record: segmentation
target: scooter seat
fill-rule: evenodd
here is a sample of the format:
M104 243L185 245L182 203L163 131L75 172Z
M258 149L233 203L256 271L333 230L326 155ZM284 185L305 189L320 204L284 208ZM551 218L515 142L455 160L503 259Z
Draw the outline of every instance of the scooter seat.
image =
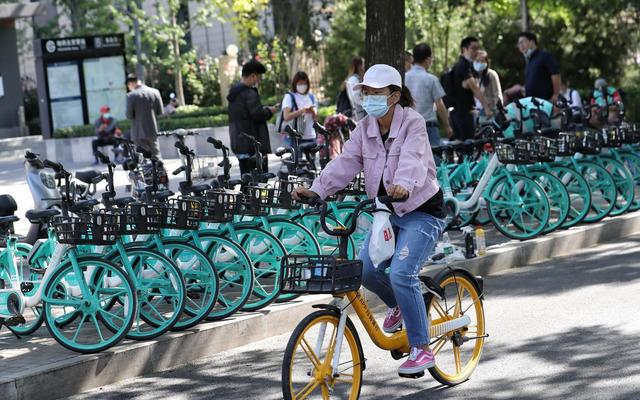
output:
M47 210L28 210L25 214L25 216L30 222L35 223L48 219L59 214L61 211L53 209L49 209Z

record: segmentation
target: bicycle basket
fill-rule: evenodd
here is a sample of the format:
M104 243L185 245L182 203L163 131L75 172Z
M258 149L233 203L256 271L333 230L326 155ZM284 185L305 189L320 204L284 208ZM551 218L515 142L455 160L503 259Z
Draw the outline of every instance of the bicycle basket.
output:
M206 192L206 197L203 203L203 220L209 222L219 222L219 223L232 221L234 216L241 213L241 209L243 200L243 196L241 192L234 191L223 189L214 189Z
M534 138L534 145L536 149L537 155L537 161L542 162L553 162L558 154L558 142L557 140L542 136L538 136Z
M616 127L602 128L601 136L603 140L602 147L620 147L622 144L622 140L620 136L620 130Z
M560 133L557 141L558 149L558 156L573 156L576 152L577 143L576 142L576 138L575 134L567 132Z
M291 195L292 192L296 186L296 182L287 180L280 180L276 182L276 189L274 193L274 208L285 209L297 209L301 206L295 201L294 201Z
M113 211L117 217L117 224L119 233L123 235L155 234L160 232L160 224L163 214L162 210L163 206L158 204L128 203L125 209Z
M162 217L160 227L166 229L190 230L194 230L198 229L202 216L202 207L200 201L193 199L179 198L177 199L169 199L162 209Z
M362 262L358 260L338 260L335 256L327 255L289 255L284 258L282 263L281 288L281 293L335 294L358 290L361 286L362 274Z
M527 140L521 139L516 139L511 143L501 141L497 141L495 149L496 153L500 162L504 164L530 164L536 161L535 157L532 157L533 143Z
M251 216L264 216L269 214L269 210L273 206L275 193L275 188L266 186L246 186L242 189L244 194L242 204L243 205L242 212L244 215Z
M79 245L110 245L115 243L118 237L117 222L116 215L103 212L78 213L78 217L54 217L53 224L59 242L64 244Z
M601 150L601 137L599 132L589 131L577 131L576 134L576 151L585 154L599 154Z

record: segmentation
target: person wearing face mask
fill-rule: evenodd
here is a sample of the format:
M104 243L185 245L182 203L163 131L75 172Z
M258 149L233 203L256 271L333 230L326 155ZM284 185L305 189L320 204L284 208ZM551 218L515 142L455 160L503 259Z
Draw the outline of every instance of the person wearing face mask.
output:
M299 148L312 147L316 142L316 133L313 125L317 118L317 102L315 97L310 91L310 81L308 75L303 71L298 71L294 76L292 80L291 91L285 94L282 103L283 120L287 122L303 136L299 141L298 156L302 154ZM312 167L315 168L315 156L305 152L307 159ZM287 144L291 145L288 137L286 137Z
M110 112L110 108L105 105L100 108L100 117L95 120L94 125L95 131L97 138L92 141L92 148L94 155L99 147L109 145L114 146L116 145L115 136L120 133L117 125L117 121ZM94 165L98 164L99 162L97 157L95 157Z
M561 82L560 69L554 57L548 52L538 48L538 43L536 35L530 32L522 32L518 34L517 46L519 50L524 56L526 61L525 74L525 95L529 97L535 97L550 100L553 104L557 103L561 88Z
M498 102L503 103L502 90L500 79L496 71L489 68L489 62L488 53L482 49L477 52L476 58L473 64L473 68L479 77L479 83L480 89L489 105L494 112L495 113ZM476 98L476 109L478 109L482 121L485 117L480 100Z
M384 332L393 332L405 324L411 350L408 358L399 368L399 372L405 374L417 373L435 365L434 355L429 346L430 342L426 310L418 275L446 225L443 196L436 175L436 167L428 139L424 118L412 108L413 102L409 89L403 85L400 73L390 65L378 64L368 68L360 85L364 96L363 107L368 115L360 121L345 145L342 153L328 164L310 188L298 187L293 191L293 197L297 199L317 196L325 198L344 188L359 173L363 170L366 190L368 198L384 195L407 201L392 203L391 224L397 232L396 241L396 252L392 258L374 267L368 253L371 232L365 242L358 257L363 263L362 285L378 295L389 308L383 326Z
M266 70L265 66L258 61L253 59L243 64L241 81L231 88L227 97L229 104L228 108L229 120L229 130L231 149L238 158L241 174L249 173L256 167L254 158L255 150L251 141L242 135L243 133L253 136L261 143L261 153L263 154L262 171L268 171L268 163L267 154L271 153L271 148L267 122L277 110L277 106L263 106L257 88Z
M470 36L462 40L461 45L461 54L458 61L452 69L452 93L447 92L447 96L452 98L453 104L453 110L450 114L451 122L455 138L459 140L463 140L472 139L475 133L475 116L474 112L475 106L475 97L479 100L487 116L491 117L493 114L492 108L486 100L481 90L478 82L477 75L473 68L473 62L476 58L480 45L478 39Z

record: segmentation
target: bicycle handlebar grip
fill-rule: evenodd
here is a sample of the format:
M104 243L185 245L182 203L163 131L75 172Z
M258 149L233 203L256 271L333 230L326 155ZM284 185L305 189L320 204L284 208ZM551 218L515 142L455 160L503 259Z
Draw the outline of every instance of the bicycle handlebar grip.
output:
M92 179L92 184L96 184L107 178L106 177L105 174L100 174Z
M288 135L299 139L302 138L302 135L296 130L289 125L287 125L284 130Z
M355 129L357 125L357 122L352 119L353 118L348 118L346 121L346 126L350 131Z
M172 172L172 175L177 175L186 169L184 168L186 167L182 166L178 168Z
M148 159L152 157L152 153L141 146L139 144L136 148L136 152L141 153L143 157Z
M321 124L319 122L315 121L313 125L313 128L321 134L326 136L330 134L328 130Z
M64 169L61 163L51 161L51 160L46 159L43 161L43 165L48 168L50 168L57 172L60 172L64 170Z
M219 149L226 148L221 141L212 137L208 137L207 140L207 142L214 145L214 148Z

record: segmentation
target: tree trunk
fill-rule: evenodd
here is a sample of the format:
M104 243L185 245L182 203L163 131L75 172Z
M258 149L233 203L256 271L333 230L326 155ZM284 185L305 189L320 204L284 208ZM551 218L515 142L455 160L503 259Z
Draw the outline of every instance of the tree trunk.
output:
M183 88L182 75L180 59L180 50L179 39L176 33L177 22L176 19L176 10L171 9L171 25L173 29L172 38L173 49L174 63L174 82L176 93L176 99L179 106L185 105L184 91Z
M529 16L527 0L520 0L521 23L522 31L529 31L530 26L529 21Z
M366 25L365 48L365 60L367 68L372 65L382 63L391 65L397 68L403 77L404 75L405 13L405 7L404 0L366 0Z

